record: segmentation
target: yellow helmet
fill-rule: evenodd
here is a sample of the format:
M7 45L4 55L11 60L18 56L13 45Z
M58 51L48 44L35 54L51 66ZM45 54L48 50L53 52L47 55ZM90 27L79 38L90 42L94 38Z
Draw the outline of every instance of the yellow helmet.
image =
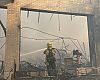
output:
M47 47L52 47L52 42L51 41L47 43Z

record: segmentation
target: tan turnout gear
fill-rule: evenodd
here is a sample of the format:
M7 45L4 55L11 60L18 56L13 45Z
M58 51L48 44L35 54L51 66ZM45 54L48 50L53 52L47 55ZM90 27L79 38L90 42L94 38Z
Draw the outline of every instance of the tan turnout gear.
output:
M48 42L47 44L47 48L44 52L45 56L46 54L46 59L45 63L47 67L49 77L50 76L55 76L56 74L55 69L56 71L56 60L55 56L56 52L57 52L55 48L52 48L52 42Z

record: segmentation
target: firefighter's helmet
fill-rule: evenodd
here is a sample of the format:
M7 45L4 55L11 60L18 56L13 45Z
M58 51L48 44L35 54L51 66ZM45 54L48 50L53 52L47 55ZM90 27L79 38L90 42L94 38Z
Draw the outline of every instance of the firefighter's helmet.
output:
M51 41L47 43L47 47L52 47L52 42Z

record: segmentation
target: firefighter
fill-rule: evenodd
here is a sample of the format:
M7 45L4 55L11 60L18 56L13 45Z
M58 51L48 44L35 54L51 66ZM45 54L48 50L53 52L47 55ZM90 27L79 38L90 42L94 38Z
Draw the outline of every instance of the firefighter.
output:
M79 50L73 50L73 58L74 62L77 66L78 67L82 66L81 65L81 61L82 53L79 52Z
M55 56L56 52L57 52L55 48L52 47L52 42L48 42L47 44L47 48L44 52L44 53L46 56L46 62L45 62L47 67L48 75L49 76L56 76L56 71L55 73L56 69L56 60Z
M76 50L77 58L77 64L81 65L79 64L81 64L81 59L82 53L79 52L79 50Z

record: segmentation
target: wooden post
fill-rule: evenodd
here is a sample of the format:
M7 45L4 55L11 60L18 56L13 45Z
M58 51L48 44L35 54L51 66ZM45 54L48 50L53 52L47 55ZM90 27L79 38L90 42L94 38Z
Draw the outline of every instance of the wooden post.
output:
M6 40L5 55L5 64L4 69L5 67L4 74L5 79L6 79L11 69L13 69L14 65L13 67L14 63L14 60L16 65L16 70L18 71L19 70L20 56L20 22L21 24L20 19L20 6L15 3L12 3L8 5L7 14L7 31Z

